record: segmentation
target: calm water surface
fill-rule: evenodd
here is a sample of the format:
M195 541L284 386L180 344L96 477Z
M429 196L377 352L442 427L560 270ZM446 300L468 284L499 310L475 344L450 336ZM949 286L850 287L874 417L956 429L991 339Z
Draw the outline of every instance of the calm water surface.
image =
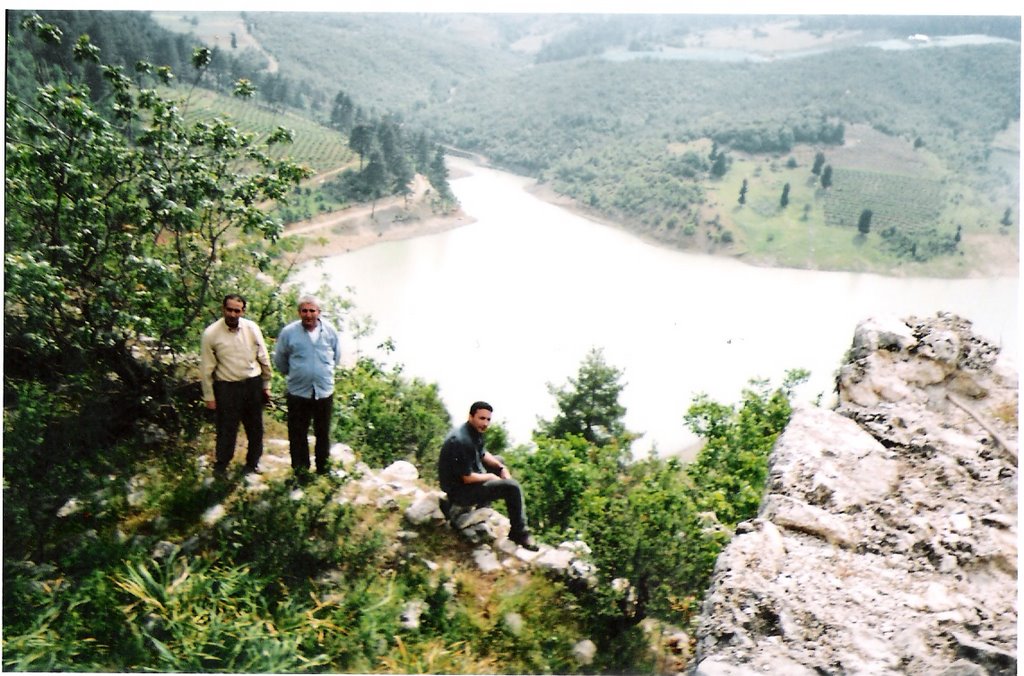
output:
M515 442L528 442L538 416L551 417L555 404L545 385L566 383L591 347L603 348L607 363L624 370L622 402L627 408L626 425L643 434L633 452L691 455L695 440L681 420L694 395L702 391L723 402L736 402L750 377L764 377L778 384L788 368L809 368L813 377L800 391L800 399L830 398L834 373L850 344L857 321L869 317L927 315L943 309L971 319L978 331L1016 357L1018 284L1017 278L954 280L888 278L877 275L757 268L729 259L680 252L652 245L622 231L587 220L529 195L527 179L453 160L451 165L472 173L452 180L453 188L472 224L441 234L382 244L325 259L299 276L309 286L324 275L339 293L352 286L359 313L371 314L378 328L372 337L349 342L348 351L375 354L375 346L390 336L398 348L386 361L404 363L406 373L439 384L443 400L455 420L463 419L472 400L485 399L495 405L495 419L507 426Z

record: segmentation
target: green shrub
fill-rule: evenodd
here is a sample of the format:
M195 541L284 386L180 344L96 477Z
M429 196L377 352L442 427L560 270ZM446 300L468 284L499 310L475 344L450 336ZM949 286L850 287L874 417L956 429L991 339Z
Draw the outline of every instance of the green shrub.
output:
M778 436L784 429L791 415L790 401L794 388L809 376L805 370L788 371L782 386L773 390L767 380L752 380L749 388L744 389L739 407L717 403L702 395L697 396L685 416L690 429L703 438L705 444L694 462L687 468L694 485L695 504L700 511L713 511L719 522L730 527L756 515L764 489L767 472L767 458Z
M222 555L227 561L250 568L256 575L277 579L286 586L300 589L312 579L328 570L341 569L357 575L374 568L384 535L376 529L363 534L353 507L332 499L332 491L336 488L334 476L306 487L301 497L293 496L291 486L281 482L273 483L264 491L239 497L234 504L231 515L219 524L222 530L217 539Z
M408 460L416 464L426 482L436 475L436 462L441 442L451 426L451 419L441 400L436 384L428 384L417 378L407 379L399 366L388 368L371 359L361 358L356 365L341 374L335 392L335 427L337 435L344 440L372 467L383 467L398 459Z

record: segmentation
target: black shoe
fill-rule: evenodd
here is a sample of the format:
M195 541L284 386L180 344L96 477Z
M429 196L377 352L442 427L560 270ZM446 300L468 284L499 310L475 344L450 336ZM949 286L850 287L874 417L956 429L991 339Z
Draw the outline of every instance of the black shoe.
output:
M219 480L223 480L227 478L227 467L220 465L214 465L213 470L213 474L214 478Z
M252 466L246 465L243 471L243 474L253 474L262 475L263 473L257 466Z
M450 521L450 517L452 504L447 498L441 498L439 501L439 506L445 519Z
M521 547L530 551L539 551L539 546L528 532L523 532L516 534L510 535L510 540Z
M329 467L325 466L323 467L317 467L316 470L316 474L319 475L327 475L329 471Z

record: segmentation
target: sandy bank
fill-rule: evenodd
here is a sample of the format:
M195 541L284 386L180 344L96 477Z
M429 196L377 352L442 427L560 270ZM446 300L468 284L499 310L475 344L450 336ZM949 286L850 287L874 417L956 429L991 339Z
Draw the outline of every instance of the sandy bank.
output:
M303 261L343 254L379 243L406 239L439 233L475 222L460 210L451 215L422 218L415 217L408 220L388 221L379 218L372 221L366 219L336 220L312 229L309 222L304 223L302 232L286 232L285 236L300 236L306 241L298 259Z
M346 253L387 241L394 241L434 234L473 223L474 219L459 209L449 214L438 214L434 212L427 195L427 186L423 177L417 177L413 197L407 201L399 196L378 200L376 205L360 204L344 210L320 215L310 220L290 225L285 229L284 236L302 238L303 247L298 257L300 262Z

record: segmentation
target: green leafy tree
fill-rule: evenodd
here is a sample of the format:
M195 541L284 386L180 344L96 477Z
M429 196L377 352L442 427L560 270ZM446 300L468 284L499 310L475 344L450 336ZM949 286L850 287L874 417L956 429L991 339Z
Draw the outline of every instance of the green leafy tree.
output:
M408 460L415 463L424 477L436 475L436 461L441 442L451 426L451 420L442 402L436 385L405 377L401 367L388 368L373 359L360 358L355 366L342 372L335 388L335 431L372 467L383 467L398 459Z
M719 152L716 157L712 165L711 173L714 177L721 178L728 172L728 159L725 152Z
M431 145L427 137L426 133L421 131L416 136L413 145L412 156L415 170L426 175L429 172L430 164L433 157Z
M603 462L607 455L581 437L571 435L565 438L535 437L536 449L522 447L506 452L504 456L529 497L529 516L531 528L551 540L566 538L581 506L584 494L607 473L608 465ZM488 430L488 448L491 449L490 435L492 430ZM617 463L611 465L612 473L617 470Z
M389 175L383 153L380 149L374 146L369 153L369 159L360 175L363 191L372 201L371 217L375 214L376 201L390 192L388 183Z
M624 421L626 410L618 400L625 384L621 382L623 371L606 364L602 349L594 348L587 353L575 377L570 377L567 384L559 387L549 384L547 389L555 398L559 413L550 421L538 420L540 433L546 436L557 438L580 434L587 442L603 445L617 440L627 445L635 436L626 429Z
M688 467L688 473L694 483L695 502L699 510L713 512L717 521L729 527L756 514L764 489L767 470L767 458L777 438L788 422L792 411L790 402L794 388L808 377L807 371L794 370L789 372L779 388L772 390L767 380L755 380L743 391L741 404L737 407L714 402L705 395L697 396L684 418L691 430L703 438L705 444L694 463Z
M361 172L368 155L373 147L374 139L373 127L368 124L355 124L349 133L349 146L360 156L360 164L359 168Z
M451 196L451 190L448 181L449 173L445 161L445 154L443 149L439 145L436 149L428 171L428 178L431 184L438 193L443 196Z
M457 202L448 180L449 174L445 161L445 155L444 150L441 146L437 146L427 172L427 178L435 192L436 196L434 204L434 208L442 213L447 213L456 208Z
M412 183L414 176L413 168L407 155L400 148L397 153L396 151L387 162L387 169L390 180L389 191L407 198L412 194Z
M171 430L193 424L184 412L187 393L179 387L182 358L193 351L200 330L227 291L238 291L260 300L259 313L272 313L282 295L273 279L288 273L268 248L281 233L281 225L262 208L267 201L281 200L310 171L288 160L274 159L269 146L291 141L291 132L278 128L261 143L223 118L184 119L188 101L161 95L155 87L171 84L173 73L140 61L130 76L124 68L101 63L98 49L84 35L74 45L75 58L95 64L111 88L110 117L92 104L89 88L74 82L43 82L32 100L9 96L6 122L5 323L5 425L23 445L5 457L10 484L4 503L21 506L4 516L45 526L46 509L21 511L46 496L60 500L60 484L82 479L73 464L94 462L108 445L151 423ZM47 40L60 40L59 31L33 14L22 25ZM210 62L209 50L197 49L193 55L198 80ZM33 391L48 393L44 408L27 396ZM33 539L32 526L21 522L13 531ZM241 83L238 93L251 94L251 87Z
M355 117L355 105L351 97L343 91L339 91L334 100L330 116L331 126L344 134L348 134L352 129Z
M648 459L633 464L613 477L615 482L591 486L581 500L581 507L572 522L594 552L594 559L605 581L595 595L604 600L595 603L604 633L614 634L636 625L651 615L677 621L676 600L687 593L702 593L707 580L695 577L692 562L699 540L691 537L695 508L684 468L675 460ZM610 593L612 579L629 580L631 595Z

